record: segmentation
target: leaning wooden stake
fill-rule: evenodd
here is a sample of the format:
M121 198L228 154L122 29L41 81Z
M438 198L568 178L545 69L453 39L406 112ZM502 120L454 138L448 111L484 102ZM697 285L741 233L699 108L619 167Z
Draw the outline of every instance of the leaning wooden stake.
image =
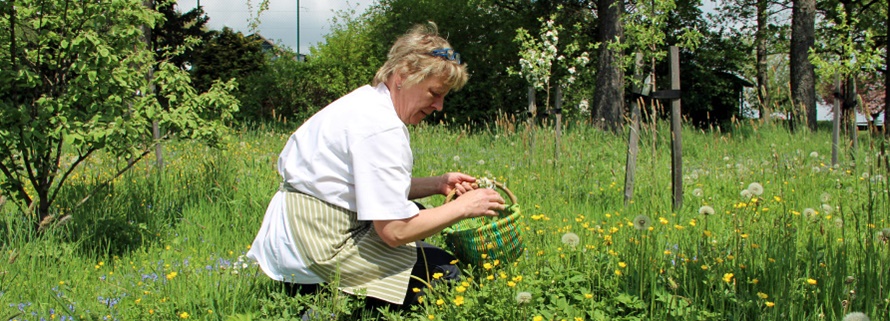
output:
M639 148L640 130L640 102L643 97L637 97L631 100L631 128L629 133L625 177L624 203L626 207L633 198L636 165ZM634 78L641 82L638 87L635 84L633 92L636 95L642 95L644 90L648 84L642 83L642 54L638 52L635 56L635 65Z
M832 140L832 151L831 162L833 166L838 164L838 155L839 139L841 116L841 111L842 97L840 87L840 80L839 75L836 75L835 80L835 91L834 93L835 97L834 106Z
M679 98L671 99L671 121L672 143L672 177L673 199L673 209L678 210L682 205L683 190L682 187L682 151L681 128L681 103ZM671 90L680 91L679 49L675 46L670 46L671 76Z

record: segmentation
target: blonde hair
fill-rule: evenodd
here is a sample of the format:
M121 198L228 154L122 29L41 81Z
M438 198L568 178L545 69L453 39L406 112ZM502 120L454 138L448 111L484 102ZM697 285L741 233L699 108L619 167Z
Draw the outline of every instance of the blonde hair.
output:
M409 87L422 82L431 76L445 76L445 85L454 90L458 90L464 86L468 79L468 75L465 64L460 64L455 61L432 55L433 50L438 49L450 48L450 44L443 38L439 36L436 24L430 21L426 24L415 25L409 32L399 37L393 45L388 54L387 60L384 64L376 73L372 82L373 86L384 83L393 75L398 73L406 76L401 85Z

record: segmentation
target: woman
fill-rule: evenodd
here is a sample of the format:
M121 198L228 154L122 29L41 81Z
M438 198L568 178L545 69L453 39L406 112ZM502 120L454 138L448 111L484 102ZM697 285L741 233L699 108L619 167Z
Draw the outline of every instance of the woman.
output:
M311 117L291 135L279 157L278 166L283 182L269 205L260 230L248 254L273 279L300 286L304 291L322 283L333 283L346 293L365 293L368 297L394 304L411 304L417 301L414 288L424 288L418 278L429 284L430 276L439 271L447 279L459 276L451 256L444 251L420 241L463 219L478 216L497 216L496 211L504 208L504 199L493 189L473 189L474 177L460 173L448 173L435 177L411 178L413 159L406 125L418 124L430 113L443 110L444 97L452 90L460 89L468 79L466 68L448 42L437 34L436 25L430 24L415 27L397 40L389 52L387 61L377 72L371 85L362 87L340 98ZM453 190L461 197L436 208L422 209L411 200L437 194L448 194Z

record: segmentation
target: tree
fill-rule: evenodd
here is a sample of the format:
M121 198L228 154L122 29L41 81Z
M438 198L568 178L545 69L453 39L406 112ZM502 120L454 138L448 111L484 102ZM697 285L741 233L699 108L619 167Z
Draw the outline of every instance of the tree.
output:
M246 77L255 72L261 71L266 62L266 57L262 51L260 39L256 37L246 36L227 27L220 31L211 31L206 41L196 48L192 56L191 75L195 88L199 90L207 90L217 81L226 81L232 79L240 79Z
M624 11L624 0L598 0L597 10L599 18L598 22L599 32L597 39L600 44L598 58L596 64L597 73L593 107L593 123L599 128L617 132L623 122L624 100L624 69L622 65L623 54L620 50L624 35L624 30L621 18Z
M226 122L237 108L237 102L227 92L235 87L235 82L218 83L200 95L189 85L187 74L168 60L156 64L155 56L142 39L141 25L153 26L161 21L162 15L143 6L141 0L128 0L105 2L81 1L18 0L0 3L0 49L0 169L4 194L11 196L26 215L33 215L35 228L45 227L55 218L64 219L69 213L55 213L51 207L71 174L86 160L100 150L132 161L114 168L114 173L97 183L96 189L83 196L87 197L123 173L151 151L153 146L161 140L179 137L200 139L212 144L223 135ZM155 120L168 129L159 140L152 139L151 124ZM170 102L170 106L160 106L159 96ZM160 88L156 94L150 94L149 86ZM151 68L156 68L150 79L145 76Z
M790 81L793 110L792 115L797 115L796 111L803 108L806 112L807 127L811 130L816 130L817 112L815 86L815 68L809 59L809 52L814 47L815 39L815 0L793 0L792 19L792 28L790 60ZM792 126L798 121L794 116L791 121Z

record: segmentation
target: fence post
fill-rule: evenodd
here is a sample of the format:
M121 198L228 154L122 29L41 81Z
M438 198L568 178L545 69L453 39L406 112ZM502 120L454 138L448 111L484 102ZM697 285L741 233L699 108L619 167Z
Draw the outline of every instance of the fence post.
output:
M671 99L671 118L672 148L672 178L673 200L673 210L678 210L682 205L683 192L682 183L682 150L681 127L681 105L680 98ZM677 46L670 46L671 78L671 90L680 91L679 51Z
M841 112L842 97L840 87L840 80L839 73L835 75L834 107L832 138L832 151L831 162L833 166L838 164L839 133L840 133Z
M633 195L635 179L635 174L640 136L639 132L640 128L640 102L648 85L647 83L643 83L642 74L642 53L636 53L635 60L634 79L641 82L638 88L635 84L633 91L634 96L631 101L631 128L629 133L625 177L624 204L626 207L632 199Z

